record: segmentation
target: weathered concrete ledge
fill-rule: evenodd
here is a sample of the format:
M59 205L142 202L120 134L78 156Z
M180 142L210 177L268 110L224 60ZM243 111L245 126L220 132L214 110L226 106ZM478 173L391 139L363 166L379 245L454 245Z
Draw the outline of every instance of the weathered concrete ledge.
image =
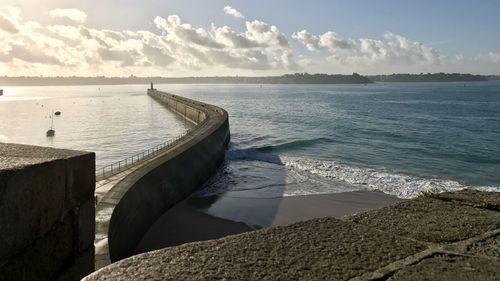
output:
M95 157L94 153L25 145L0 143L0 280L77 280L94 271L94 217Z
M216 170L224 160L225 151L230 138L228 115L226 111L221 108L178 96L150 89L147 94L197 125L191 132L181 138L175 145L167 149L153 159L140 165L119 182L102 198L97 207L98 214L109 214L111 217L109 221L96 220L96 240L98 245L107 238L107 250L98 255L96 262L97 267L131 256L134 252L137 244L148 229L162 214L176 203L185 198L204 183Z
M104 280L393 280L496 280L500 274L500 193L466 190L453 193L431 194L380 209L358 214L344 219L325 218L296 223L288 226L271 228L227 237L215 240L187 244L177 247L167 248L130 257L102 269L85 278L84 281Z

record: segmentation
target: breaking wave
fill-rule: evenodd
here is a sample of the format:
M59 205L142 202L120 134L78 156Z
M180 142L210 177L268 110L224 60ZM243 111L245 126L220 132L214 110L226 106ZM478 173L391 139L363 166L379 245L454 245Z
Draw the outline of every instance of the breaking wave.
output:
M263 146L256 149L262 152L279 152L293 150L311 146L321 143L333 142L331 141L333 140L326 138L313 138L315 139L297 140L288 142L280 144L275 145Z
M468 186L455 180L433 179L400 174L396 174L368 168L356 167L333 161L327 161L310 159L295 157L287 157L285 156L281 158L285 166L290 170L297 170L320 176L329 180L342 181L352 185L359 185L364 187L369 190L379 190L387 194L395 195L400 198L412 198L417 196L426 191L440 192L461 190L466 188L479 190L500 192L500 187L496 186Z
M273 195L271 190L280 185L281 196L305 195L310 194L347 192L357 190L376 190L402 198L413 198L426 191L436 192L453 191L465 189L473 189L500 192L500 186L473 186L454 180L424 177L386 171L382 168L377 169L352 165L332 160L319 160L306 157L286 156L278 155L283 152L313 145L322 142L329 142L333 141L325 138L300 140L274 145L240 149L233 146L226 154L225 163L222 169L206 183L204 188L200 193L206 196L228 191L235 192L245 192L249 190L254 190L262 193L267 187Z

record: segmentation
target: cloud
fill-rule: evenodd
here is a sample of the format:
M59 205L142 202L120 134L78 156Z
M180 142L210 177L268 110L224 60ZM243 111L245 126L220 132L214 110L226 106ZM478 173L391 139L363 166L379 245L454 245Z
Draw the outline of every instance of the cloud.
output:
M500 62L500 53L491 51L471 57L442 54L432 47L401 35L388 32L377 38L365 38L353 39L331 30L320 34L311 34L305 29L288 36L280 31L277 26L258 20L246 21L242 30L212 24L209 28L197 27L185 22L178 15L158 16L153 19L155 30L122 30L93 28L85 25L86 14L80 10L76 13L65 11L51 11L55 17L73 18L73 22L59 20L57 24L44 24L34 21L22 19L20 10L14 7L0 7L0 35L2 39L0 46L0 72L12 75L40 75L108 75L112 76L147 75L273 75L292 71L358 73L401 72L470 71L497 73ZM299 43L306 48L297 48ZM81 17L74 17L79 12Z
M0 54L1 60L6 62L16 60L22 60L26 62L32 63L36 63L52 65L62 65L62 63L55 57L45 53L43 50L37 49L28 49L24 46L14 44L10 46L10 51L6 54Z
M345 39L343 38L335 32L329 31L319 36L311 35L307 30L303 30L295 33L291 36L301 43L306 46L309 51L318 51L323 48L324 48L332 52L334 52L340 49L349 49L353 48L354 42L350 39Z
M236 18L244 18L244 16L239 11L234 8L230 6L225 6L223 9L223 11L227 14Z
M171 38L175 39L179 42L183 42L209 48L223 48L224 45L214 40L210 33L205 30L201 28L195 29L189 24L182 24L179 16L175 15L171 15L165 19L157 16L154 21L157 27L165 31L168 36L169 34Z
M14 23L4 16L0 14L0 29L5 31L9 33L17 33L18 31L18 30L14 24Z
M214 65L222 65L229 68L241 68L253 70L266 70L271 68L268 56L262 51L256 50L249 50L242 52L226 52L218 50L213 50L208 53L209 57Z
M2 30L6 32L11 34L16 33L19 31L17 26L17 22L19 18L19 13L20 13L19 9L16 8L11 6L2 6L4 7L0 7L0 30Z
M288 47L289 45L288 40L284 34L280 33L277 27L273 25L270 25L261 21L255 20L251 22L246 22L246 29L247 27L246 36L247 38L256 42L267 46L284 47Z
M496 64L500 64L500 53L490 52L486 53L480 54L475 57L475 60L478 61L488 63Z
M141 61L141 54L137 50L131 49L115 49L103 48L99 48L97 51L102 60L107 61L114 61L119 63L121 67L133 66L134 65L139 65Z
M310 51L319 51L320 48L319 43L319 39L317 36L311 35L307 30L303 30L293 34L292 37L304 45Z
M164 49L159 47L151 46L147 44L143 44L142 52L147 58L150 64L153 65L165 67L174 62L176 60L167 54L166 53Z
M376 63L379 67L382 66L388 68L391 66L435 66L441 64L442 56L434 49L419 42L411 40L403 36L388 32L384 34L382 39L364 38L356 40L344 38L334 31L329 31L321 35L311 35L306 29L293 34L292 37L306 47L307 50L314 52L319 52L326 49L331 55L326 58L329 63L340 65L355 65L364 68L368 68Z
M156 17L154 23L163 33L163 40L166 44L165 48L169 48L172 57L179 63L191 68L198 68L202 66L208 66L243 69L248 70L285 69L296 65L292 60L294 56L283 56L284 53L290 52L288 42L285 35L279 32L277 27L260 21L246 22L246 32L237 32L227 26L217 27L213 24L210 31L202 28L195 28L189 24L184 24L178 15L171 15L166 18Z
M372 61L381 61L402 64L425 64L440 65L440 55L436 50L419 42L411 40L405 37L387 31L384 35L384 41L372 39L360 39L361 46L360 51L360 55Z
M260 43L254 40L247 38L245 34L240 33L236 32L227 26L217 28L215 27L212 28L216 39L217 40L227 46L235 48L248 48L267 47L268 45L264 43Z
M58 18L66 18L81 24L85 22L87 18L87 14L84 12L80 10L74 8L68 9L62 9L58 8L50 11L49 10L49 14L51 17Z
M319 46L324 47L330 50L345 49L349 49L353 47L353 44L351 40L347 39L345 39L340 36L335 32L329 31L320 36L319 42Z

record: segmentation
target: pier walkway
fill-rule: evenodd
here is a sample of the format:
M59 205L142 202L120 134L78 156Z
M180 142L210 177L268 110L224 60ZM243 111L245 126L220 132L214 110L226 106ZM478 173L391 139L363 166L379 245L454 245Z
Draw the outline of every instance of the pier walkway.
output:
M96 270L110 264L109 252L108 248L107 233L112 213L115 207L118 203L126 190L122 190L123 185L117 185L129 175L140 168L154 161L163 155L174 149L175 145L172 146L158 152L156 156L152 156L148 158L143 159L135 165L131 166L105 178L101 177L100 180L96 181L96 188L95 192L96 200L96 231L94 244L95 246L95 262ZM188 136L189 132L185 134Z
M229 140L229 125L227 113L223 109L196 101L162 92L152 88L148 90L148 95L157 100L168 108L195 124L195 127L187 131L182 135L116 163L103 167L96 171L96 186L95 195L96 199L95 236L95 266L96 270L108 265L113 261L126 257L132 254L135 247L134 241L140 239L149 226L144 223L153 221L165 211L174 204L182 200L197 188L212 174L223 161L225 150Z

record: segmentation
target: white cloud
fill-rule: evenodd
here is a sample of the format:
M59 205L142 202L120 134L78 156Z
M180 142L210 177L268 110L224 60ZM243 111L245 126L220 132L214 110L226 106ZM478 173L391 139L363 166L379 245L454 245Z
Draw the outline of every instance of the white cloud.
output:
M303 30L293 34L292 37L293 38L297 40L301 43L306 46L306 48L310 51L319 51L320 48L319 43L319 39L317 36L311 35L307 30Z
M391 66L436 66L441 64L442 57L436 50L419 42L411 40L403 36L387 32L384 35L382 39L362 38L356 41L352 39L345 39L335 32L329 31L321 35L313 35L304 30L294 33L292 37L305 46L310 51L318 52L324 49L329 51L330 55L326 58L329 64L347 66L357 66L360 68L368 69L376 64L378 68L391 68Z
M18 25L17 20L18 22L20 12L18 8L10 6L3 6L5 7L0 7L0 31L3 31L11 34L16 33L19 31L17 25Z
M255 20L251 22L246 22L246 29L247 27L246 36L247 38L254 41L264 45L270 46L281 47L288 47L288 40L284 34L280 33L277 27L273 25L270 25L261 21Z
M248 38L243 34L233 31L230 27L226 26L221 27L217 28L213 25L212 29L215 35L216 40L228 46L236 48L249 48L262 47L263 45L255 41Z
M291 36L301 43L306 46L309 51L318 51L323 48L327 49L331 52L336 52L342 49L351 49L355 43L350 39L345 39L343 38L335 32L329 31L319 36L311 35L307 30L303 30L295 33Z
M241 12L240 12L234 8L230 6L225 6L223 9L223 11L227 14L236 18L244 18L244 17Z
M9 33L17 33L18 31L18 30L14 23L4 16L0 14L0 30L3 30Z
M243 32L236 31L227 26L218 27L213 24L210 29L199 28L183 22L179 16L155 17L154 23L158 31L154 32L140 30L136 31L128 30L124 31L92 28L82 25L77 26L69 24L45 25L32 21L22 21L18 15L14 17L3 11L0 15L4 16L17 28L15 33L2 31L4 41L0 48L0 70L13 74L34 75L41 73L48 75L98 75L102 73L109 75L164 75L170 73L177 75L191 75L196 72L206 75L232 74L236 72L243 74L258 70L271 72L291 70L297 68L293 52L290 48L286 36L280 32L277 27L260 21L247 22L246 28Z
M488 52L472 57L444 55L433 48L403 36L388 32L379 38L352 39L331 31L316 35L304 30L292 34L293 42L274 25L259 20L247 21L242 31L226 26L217 26L213 24L208 28L195 27L175 15L154 18L155 31L133 30L116 30L93 28L84 25L85 14L76 21L84 23L77 25L63 21L49 25L22 19L19 9L12 7L0 7L0 35L2 39L0 46L0 72L12 75L97 75L123 76L134 75L270 75L294 71L351 73L412 72L456 71L497 73L500 62L500 52ZM306 50L297 47L296 41L305 46Z
M500 53L490 52L486 53L480 54L474 58L478 61L489 63L498 64L500 64Z
M154 22L158 28L162 29L169 38L178 42L183 42L187 44L194 44L202 47L213 48L223 48L224 45L216 41L210 33L205 30L201 28L194 28L189 24L182 24L180 17L176 15L171 15L165 19L157 16L154 21Z
M62 9L58 8L50 11L49 10L49 14L51 17L58 18L66 18L81 24L85 22L87 18L87 14L84 12L80 10L74 8L68 9Z
M329 31L320 36L319 41L319 46L324 47L332 51L340 49L349 49L353 47L353 43L351 40L342 38L342 37L335 32Z

